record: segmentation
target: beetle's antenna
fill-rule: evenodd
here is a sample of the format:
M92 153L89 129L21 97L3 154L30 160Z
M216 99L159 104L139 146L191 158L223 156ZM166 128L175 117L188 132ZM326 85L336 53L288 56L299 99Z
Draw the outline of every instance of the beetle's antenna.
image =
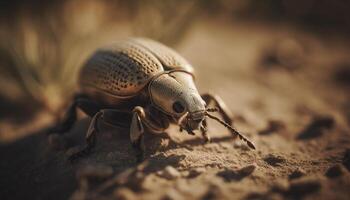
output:
M212 115L207 112L206 111L206 116L208 116L208 117L213 119L217 121L223 125L227 128L229 129L242 140L247 143L248 146L253 149L256 149L253 143L243 135L240 133L238 131L228 124L220 119Z
M206 111L209 112L218 112L220 110L217 108L207 108Z

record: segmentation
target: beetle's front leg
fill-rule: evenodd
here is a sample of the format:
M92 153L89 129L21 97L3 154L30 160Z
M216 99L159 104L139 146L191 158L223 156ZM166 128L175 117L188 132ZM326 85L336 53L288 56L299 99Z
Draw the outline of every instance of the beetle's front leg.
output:
M220 97L208 94L203 94L202 97L207 103L208 104L213 101L215 104L215 106L220 110L218 110L222 117L223 117L224 121L222 121L216 117L207 113L207 116L219 122L229 129L234 137L238 137L242 140L245 141L250 148L255 149L255 147L253 143L243 135L241 134L231 126L233 121L233 116L232 114L226 105ZM210 110L208 109L207 109L208 111Z
M206 119L204 119L200 128L201 132L205 142L208 143L212 140L211 139L207 131L207 123Z
M133 146L137 151L137 159L138 161L142 161L143 160L145 147L144 146L144 126L141 120L143 118L145 118L145 113L142 107L136 107L133 111L133 115L130 128L130 139Z
M200 96L204 99L203 100L207 103L208 106L211 103L213 103L215 107L217 107L219 113L223 119L227 124L232 125L233 121L233 115L232 113L224 102L219 96L207 93ZM204 133L202 132L203 136L206 137ZM206 121L205 123L205 128L206 126ZM236 135L234 134L233 134L234 136Z
M102 110L101 110L94 115L90 123L88 130L86 134L86 143L84 147L79 151L71 155L69 158L70 161L73 161L82 156L86 155L91 152L96 143L96 134L98 130L97 124L100 117L103 116L104 111Z
M150 118L150 113L146 113L145 109L139 106L136 106L133 110L133 115L130 130L130 136L131 142L138 152L137 158L139 162L140 161L143 160L145 147L144 144L144 138L145 128L147 127L148 130L154 133L162 133L167 128L168 124L166 121L159 119L163 123L158 123Z
M83 149L76 153L75 153L69 157L69 161L73 161L80 157L84 156L91 152L96 143L96 135L99 130L98 129L98 120L101 119L106 123L116 126L125 126L126 123L130 123L130 112L127 112L116 109L104 109L97 111L93 116L86 134L86 143Z
M201 95L203 99L207 104L214 103L215 107L217 107L219 110L219 112L222 117L227 124L232 125L233 121L233 115L229 108L227 106L224 102L219 96L207 93L202 95Z

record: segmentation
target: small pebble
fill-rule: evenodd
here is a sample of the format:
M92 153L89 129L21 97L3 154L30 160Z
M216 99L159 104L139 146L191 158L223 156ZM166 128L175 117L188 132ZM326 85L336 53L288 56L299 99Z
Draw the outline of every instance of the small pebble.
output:
M265 156L263 160L270 165L276 167L276 166L280 166L281 164L286 162L286 159L283 157L279 155L269 154L266 156Z
M254 165L249 165L242 168L238 170L226 169L217 173L216 175L224 179L225 182L238 181L252 174L256 168L256 165L252 164Z
M257 167L257 165L255 164L250 164L252 165L248 165L240 169L240 170L237 172L243 176L247 176L253 173L254 171Z
M180 172L178 170L171 166L166 166L164 170L158 173L158 175L167 179L175 179L181 176Z
M186 176L189 178L194 178L207 171L206 170L205 168L195 168L190 170L188 175Z
M193 177L189 177L190 175L190 171L183 171L181 174L183 177L191 178Z

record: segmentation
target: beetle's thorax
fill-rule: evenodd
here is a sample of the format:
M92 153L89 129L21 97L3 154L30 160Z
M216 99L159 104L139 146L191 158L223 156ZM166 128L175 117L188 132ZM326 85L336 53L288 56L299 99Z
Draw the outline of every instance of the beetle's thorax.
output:
M176 119L180 119L187 112L187 118L192 120L201 121L204 117L205 107L205 103L201 97L194 83L192 75L186 72L182 71L169 71L171 72L166 72L158 76L151 81L148 89L151 101L154 107L171 116Z

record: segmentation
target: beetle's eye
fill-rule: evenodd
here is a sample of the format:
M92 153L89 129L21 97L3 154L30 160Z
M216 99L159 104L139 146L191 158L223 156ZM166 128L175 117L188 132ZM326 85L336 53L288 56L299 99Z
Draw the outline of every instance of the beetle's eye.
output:
M176 101L173 105L173 109L176 113L180 113L184 112L185 108L184 107L180 102Z

